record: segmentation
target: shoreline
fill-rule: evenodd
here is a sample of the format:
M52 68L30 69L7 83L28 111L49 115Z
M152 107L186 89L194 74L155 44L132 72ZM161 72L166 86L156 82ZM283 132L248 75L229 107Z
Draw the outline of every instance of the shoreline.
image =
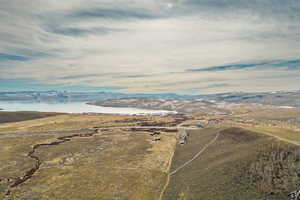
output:
M67 114L99 114L122 115L131 115L154 116L162 116L178 114L179 113L175 111L159 110L144 109L131 107L109 107L93 105L88 102L82 102L58 103L52 104L41 102L43 103L37 103L9 102L0 102L1 107L0 112L39 112L44 113L44 112L48 113L50 112L54 113Z

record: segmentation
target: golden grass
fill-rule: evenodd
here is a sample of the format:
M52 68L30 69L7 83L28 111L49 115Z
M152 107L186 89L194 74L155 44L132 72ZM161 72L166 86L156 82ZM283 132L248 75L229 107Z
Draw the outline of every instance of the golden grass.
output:
M250 163L256 159L259 152L268 151L272 144L276 146L282 142L273 138L262 134L240 129L235 128L229 129L224 132L222 131L220 136L217 141L206 150L200 157L171 177L170 182L163 199L168 200L180 199L195 200L201 199L212 200L234 200L242 199L246 200L259 199L264 199L265 194L260 193L256 187L252 185L247 176L247 172ZM190 131L190 136L188 144L183 146L178 146L173 159L172 168L174 170L183 163L190 159L206 144L214 137L218 129L211 128L195 131ZM281 199L283 195L287 195L285 191L270 199Z
M245 199L259 199L260 196L256 190L248 185L247 179L243 177L243 170L247 163L256 158L257 149L263 150L267 145L280 143L275 139L262 133L266 132L287 140L300 141L299 132L293 129L273 127L262 125L267 120L287 120L299 116L298 111L294 111L290 114L285 110L276 111L268 109L249 110L247 107L234 112L239 115L227 116L200 115L193 117L185 123L193 126L200 119L212 119L217 118L255 120L259 122L256 126L242 123L227 123L221 122L218 126L201 130L189 131L191 135L186 146L176 146L176 140L175 133L163 133L159 136L162 141L154 142L148 132L143 131L113 130L100 132L91 137L75 137L68 141L55 146L42 146L33 154L40 158L42 165L32 178L12 190L12 196L16 199L67 199L92 199L107 200L116 199L145 200L158 199L166 181L169 170L169 161L177 147L170 171L172 171L192 157L205 145L213 139L219 128L229 127L233 125L260 133L245 131L224 134L197 159L185 168L181 170L171 178L163 199L204 199L208 200ZM97 127L122 126L134 126L145 119L149 122L173 122L172 117L123 116L119 115L77 115L62 115L20 122L0 124L0 133L58 130L68 130ZM20 177L34 165L34 160L25 156L31 149L33 145L55 141L57 137L73 133L55 135L36 135L1 137L0 144L0 178ZM0 182L0 199L4 198L4 193L9 184ZM277 116L282 113L281 117Z
M137 131L132 132L124 130L115 129L107 131L100 131L93 136L89 137L74 137L69 141L53 146L43 146L38 148L34 154L40 159L42 163L39 170L30 179L18 186L11 189L13 199L52 199L70 199L74 200L79 199L94 199L105 200L118 199L147 200L157 199L165 182L168 168L168 163L175 147L176 141L175 133L161 133L161 141L153 142L149 132ZM88 128L96 126L118 126L135 124L145 116L82 115L62 115L58 116L28 121L4 124L0 125L1 130L5 132L9 130L13 132L24 131L55 130L60 130ZM34 160L26 156L34 144L49 143L57 140L55 139L64 135L72 135L72 132L67 134L35 135L1 137L0 144L1 151L0 152L0 179L11 177L19 177L34 166ZM9 184L5 183L0 183L0 199L4 197L5 189L7 189ZM156 117L150 117L146 120L163 121L172 121L172 118ZM137 119L131 122L124 119Z

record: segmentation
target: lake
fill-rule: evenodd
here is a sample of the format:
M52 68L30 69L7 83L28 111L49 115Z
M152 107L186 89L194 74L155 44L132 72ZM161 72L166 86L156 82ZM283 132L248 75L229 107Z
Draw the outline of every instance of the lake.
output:
M112 114L135 115L159 115L174 114L177 113L172 111L158 110L151 110L135 108L104 107L100 106L89 105L85 103L81 102L56 103L43 103L21 102L12 102L0 101L0 109L4 109L1 111L7 111L11 112L20 111L28 111L47 112L70 113L95 113Z

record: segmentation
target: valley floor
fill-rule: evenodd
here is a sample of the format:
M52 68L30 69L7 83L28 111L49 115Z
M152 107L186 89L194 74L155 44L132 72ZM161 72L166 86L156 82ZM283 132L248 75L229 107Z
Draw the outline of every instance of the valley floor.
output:
M297 144L300 140L298 129L288 127L266 126L266 121L279 119L261 119L259 112L253 117L249 111L236 110L233 115L226 116L214 115L185 115L151 116L99 115L68 115L62 114L45 116L41 114L22 122L17 114L6 115L10 123L0 123L0 199L28 199L32 200L45 199L64 199L109 200L113 199L148 200L171 200L182 199L196 200L200 199L213 200L254 199L271 200L288 199L288 193L300 189L300 150ZM186 136L185 145L179 138L180 134ZM296 111L292 117L298 116Z

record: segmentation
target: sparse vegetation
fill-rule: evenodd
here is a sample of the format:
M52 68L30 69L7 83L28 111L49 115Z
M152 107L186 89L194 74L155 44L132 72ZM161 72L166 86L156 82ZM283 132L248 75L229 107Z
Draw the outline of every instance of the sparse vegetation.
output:
M287 194L292 191L300 189L300 152L298 148L293 147L285 145L274 145L269 150L261 149L255 161L249 163L248 175L251 182L258 190L262 194L268 199L281 199L286 198Z

